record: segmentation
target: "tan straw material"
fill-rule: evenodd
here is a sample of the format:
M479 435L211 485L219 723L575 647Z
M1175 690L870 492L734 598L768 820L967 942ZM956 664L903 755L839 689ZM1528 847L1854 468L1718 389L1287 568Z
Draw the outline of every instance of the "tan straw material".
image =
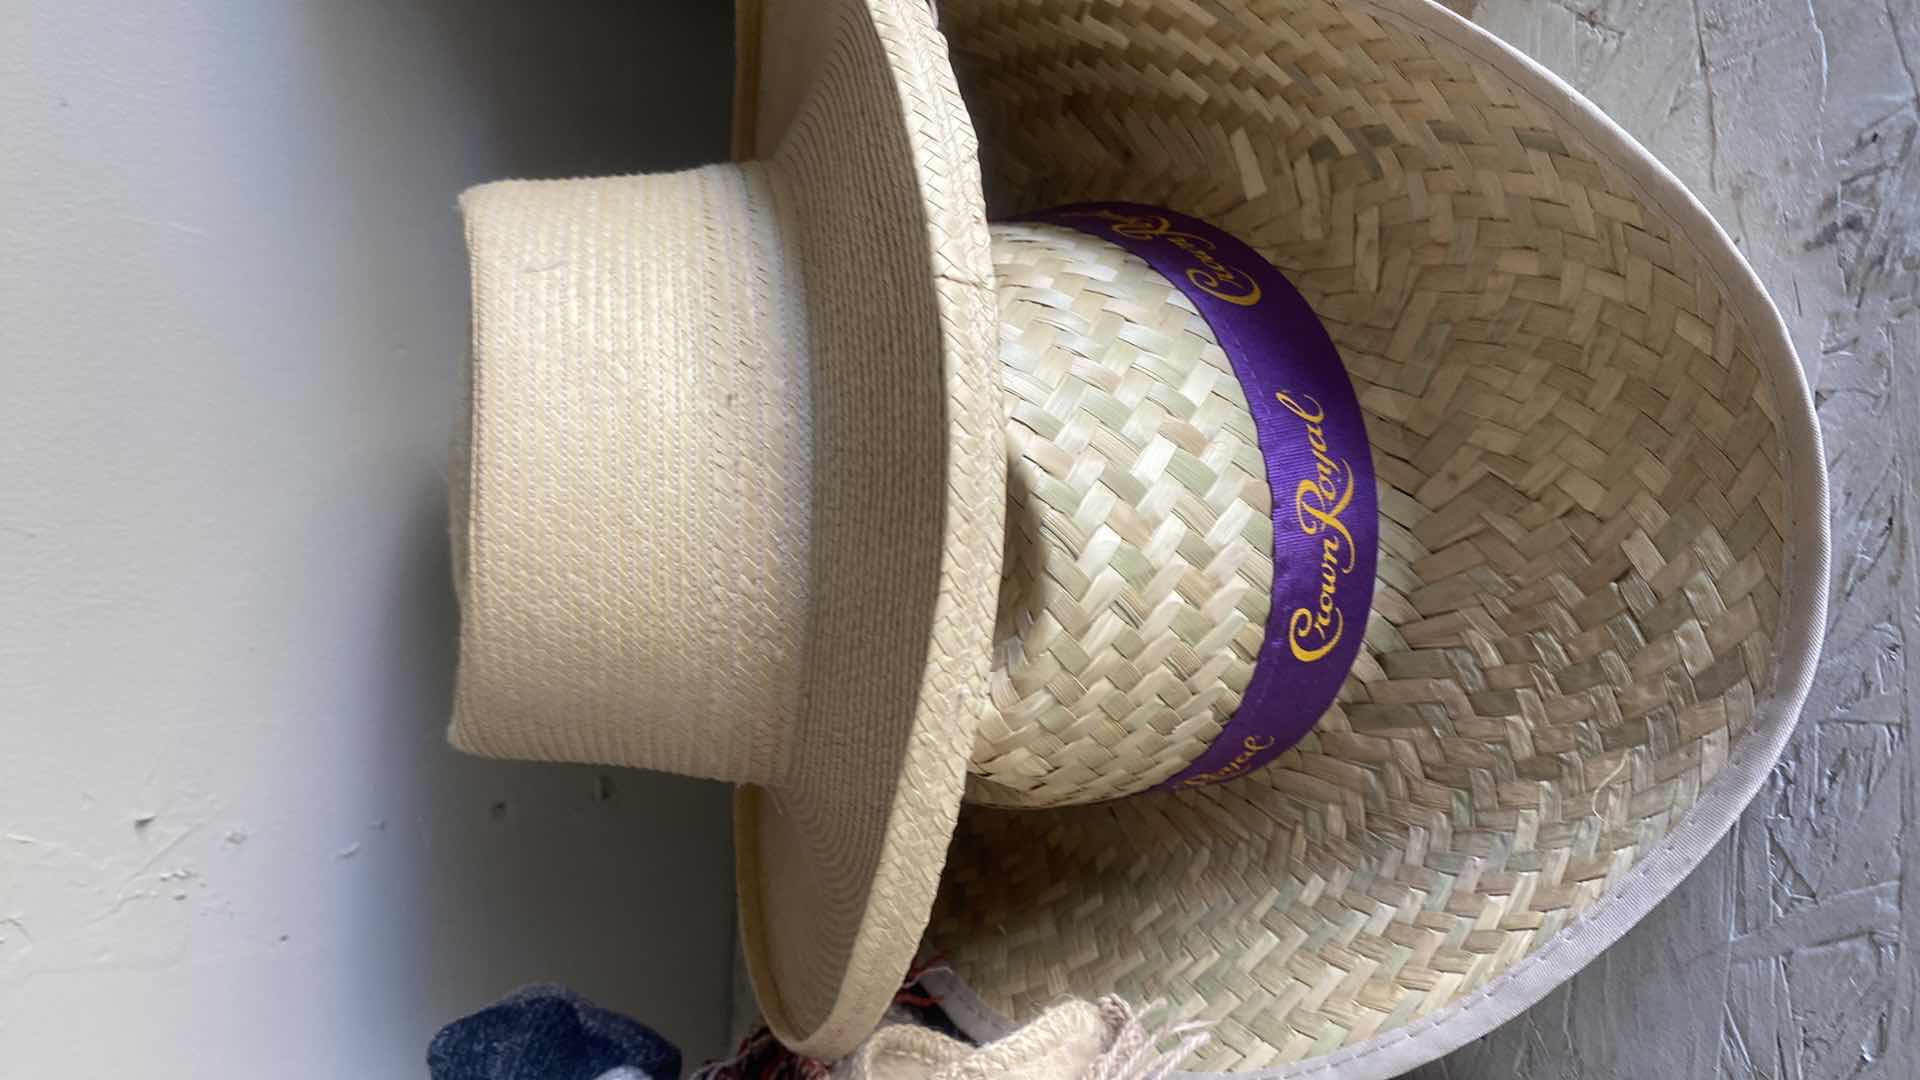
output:
M983 717L973 755L972 802L1031 807L1095 801L1143 791L1173 776L1207 749L1237 708L1267 630L1274 566L1270 487L1247 401L1229 360L1191 301L1145 261L1107 242L1056 224L993 225L993 248L1001 324L1001 383L1009 411L1009 542L997 624L992 709ZM1382 596L1376 606L1399 611L1406 601ZM1383 593L1399 573L1382 570Z
M1064 994L1168 1002L1170 1023L1209 1022L1205 1066L1354 1079L1396 1075L1510 1018L1615 940L1697 862L1759 786L1806 695L1825 605L1825 481L1809 397L1778 315L1735 248L1670 175L1574 92L1509 49L1425 0L942 0L943 39L915 0L769 0L742 10L740 139L758 161L670 176L486 187L466 199L476 301L470 505L459 510L464 624L455 742L481 752L665 768L740 782L735 834L747 964L775 1032L815 1057L848 1051L880 1015L922 934L951 961L946 1003L975 1031L1038 1013ZM1270 766L1220 786L1126 798L1192 762L1233 715L1264 631L1273 542L1245 403L1204 320L1142 262L1075 234L986 218L1091 198L1157 204L1204 218L1251 244L1293 280L1328 329L1358 390L1379 482L1380 570L1361 655L1313 734Z
M993 369L990 267L973 140L928 9L910 0L839 0L811 6L810 47L780 143L759 161L663 176L486 185L463 199L473 266L475 371L469 457L457 464L453 498L463 623L453 743L483 754L642 766L740 783L735 854L749 965L766 1015L782 1038L808 1054L837 1057L872 1029L896 989L923 931L963 786L964 764L983 705L1003 532L1005 461Z
M1094 198L1160 204L1210 219L1251 243L1294 280L1329 329L1359 390L1380 483L1383 568L1364 653L1335 705L1301 746L1250 778L1187 792L1045 811L969 810L962 818L930 940L988 1006L1014 1018L1035 1014L1063 993L1170 999L1182 1016L1213 1021L1204 1066L1347 1078L1391 1075L1458 1045L1534 1000L1616 937L1697 861L1759 784L1805 694L1821 620L1826 559L1823 472L1806 390L1777 315L1733 247L1669 175L1567 88L1448 13L1420 3L1026 3L950 0L941 14L982 143L990 208L996 216ZM1005 380L1014 403L1013 591L1036 591L1020 564L1023 474L1073 474L1073 462L1020 455L1033 430L1073 421L1032 409L1062 371L1097 372L1100 346L1033 337L1036 255L997 243ZM1027 774L1035 791L1088 760L1068 739L1045 765L1046 723L1025 723L1033 696L1126 693L1089 647L1029 678L1037 661L1010 632L1003 592L996 706L982 725L975 772ZM1082 267L1049 266L1049 289L1109 293L1091 309L1160 331L1166 315L1105 284L1111 263L1081 254ZM1134 490L1094 483L1059 498L1150 506L1155 485L1212 488L1133 470ZM1043 610L1074 634L1073 580L1049 582ZM1142 785L1186 752L1172 739L1139 756ZM1244 589L1217 616L1227 626L1258 611ZM1230 419L1208 426L1198 443L1236 439ZM1208 692L1189 678L1166 701ZM978 779L975 794L1015 802Z

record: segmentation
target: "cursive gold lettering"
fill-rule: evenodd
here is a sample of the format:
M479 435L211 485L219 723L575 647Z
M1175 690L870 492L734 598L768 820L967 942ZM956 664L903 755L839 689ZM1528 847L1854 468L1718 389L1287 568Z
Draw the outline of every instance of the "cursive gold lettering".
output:
M1164 241L1187 255L1200 265L1185 270L1185 276L1190 283L1217 299L1240 306L1252 306L1262 299L1262 288L1252 277L1226 264L1214 254L1217 244L1207 237L1174 230L1170 219L1164 216L1125 214L1107 209L1072 212L1072 216L1087 216L1107 221L1113 234L1138 241Z
M1246 771L1259 753L1274 746L1276 741L1273 737L1250 735L1241 740L1242 751L1221 768L1207 773L1196 774L1181 781L1181 786L1195 786L1213 783L1234 777Z
M1217 299L1240 306L1252 306L1261 299L1262 291L1258 283L1238 276L1236 272L1209 258L1205 263L1210 264L1207 270L1191 268L1185 273L1190 282ZM1239 289L1243 291L1230 292L1226 289Z
M1323 658L1338 645L1344 630L1344 615L1335 606L1340 579L1357 567L1357 546L1342 516L1351 503L1355 486L1351 464L1330 458L1324 428L1325 410L1313 397L1303 394L1299 400L1282 390L1275 398L1304 424L1306 441L1314 460L1314 475L1299 480L1295 495L1296 520L1302 535L1321 538L1320 582L1317 596L1311 604L1299 606L1291 613L1288 623L1289 647L1297 660L1311 663Z
M1307 395L1306 400L1312 404L1312 412L1298 402L1285 391L1281 391L1276 394L1278 401L1292 412L1299 418L1310 424L1317 424L1324 420L1324 410L1313 397Z

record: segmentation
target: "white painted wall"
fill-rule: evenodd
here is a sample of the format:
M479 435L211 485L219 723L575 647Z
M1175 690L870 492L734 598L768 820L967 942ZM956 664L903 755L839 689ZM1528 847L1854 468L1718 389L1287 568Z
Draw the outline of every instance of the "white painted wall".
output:
M419 1077L434 1028L532 978L556 978L662 1028L696 1060L722 1049L732 908L724 789L652 775L475 761L443 744L455 631L444 538L442 468L466 348L466 282L454 198L484 178L664 168L719 158L726 149L730 6L703 2L545 5L471 0L100 3L15 0L0 5L0 1077Z

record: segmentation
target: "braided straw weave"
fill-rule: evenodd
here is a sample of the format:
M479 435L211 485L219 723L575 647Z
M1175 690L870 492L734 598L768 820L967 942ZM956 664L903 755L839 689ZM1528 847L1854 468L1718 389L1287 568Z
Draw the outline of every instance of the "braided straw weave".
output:
M1814 444L1790 350L1773 330L1757 350L1753 320L1778 320L1756 291L1729 294L1721 267L1744 268L1719 234L1675 221L1647 192L1654 167L1597 151L1558 101L1459 44L1487 44L1414 5L1288 0L945 0L939 9L980 136L989 207L998 216L1075 201L1123 198L1193 213L1238 234L1290 276L1329 328L1361 396L1379 477L1383 563L1364 653L1336 703L1302 745L1252 777L1192 791L1046 810L970 809L962 816L929 939L990 1005L1031 1016L1063 993L1169 999L1181 1016L1214 1022L1203 1064L1233 1070L1300 1062L1392 1036L1473 998L1580 922L1683 827L1753 725L1770 755L1804 688L1819 609L1817 552L1798 570L1784 535L1811 535L1786 509L1817 502L1819 464L1787 453ZM998 803L1077 800L1145 786L1192 754L1230 708L1260 626L1264 499L1234 386L1176 298L1116 283L1115 261L1075 241L1000 232L1003 382L1013 412L1011 574L1002 598L993 705L975 749L973 797ZM1534 998L1625 928L1614 919L1525 986ZM1112 746L1095 727L1147 720ZM1137 451L1156 435L1179 451L1161 460ZM1340 1076L1387 1075L1364 1063Z
M1104 240L1048 223L993 225L993 251L1001 320L1001 382L1009 413L1009 538L997 626L992 705L976 736L969 796L976 802L1014 806L1070 805L1139 792L1167 779L1205 751L1237 707L1266 631L1274 569L1270 490L1248 405L1230 362L1190 300L1143 260Z

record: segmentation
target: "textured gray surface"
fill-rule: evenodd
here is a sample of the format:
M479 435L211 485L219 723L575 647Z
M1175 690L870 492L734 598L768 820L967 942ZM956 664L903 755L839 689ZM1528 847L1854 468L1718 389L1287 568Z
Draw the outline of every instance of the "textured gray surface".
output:
M1920 5L1913 0L1457 0L1451 3L1585 92L1649 147L1699 195L1752 260L1783 310L1815 391L1832 479L1833 597L1821 668L1801 724L1779 766L1733 832L1658 909L1582 974L1497 1032L1412 1075L1416 1080L1640 1078L1818 1079L1920 1076L1914 937L1920 930L1920 773L1912 745L1911 698L1920 685L1905 656L1906 640L1920 630L1913 488L1920 450L1920 325L1914 274L1920 267L1920 128Z

